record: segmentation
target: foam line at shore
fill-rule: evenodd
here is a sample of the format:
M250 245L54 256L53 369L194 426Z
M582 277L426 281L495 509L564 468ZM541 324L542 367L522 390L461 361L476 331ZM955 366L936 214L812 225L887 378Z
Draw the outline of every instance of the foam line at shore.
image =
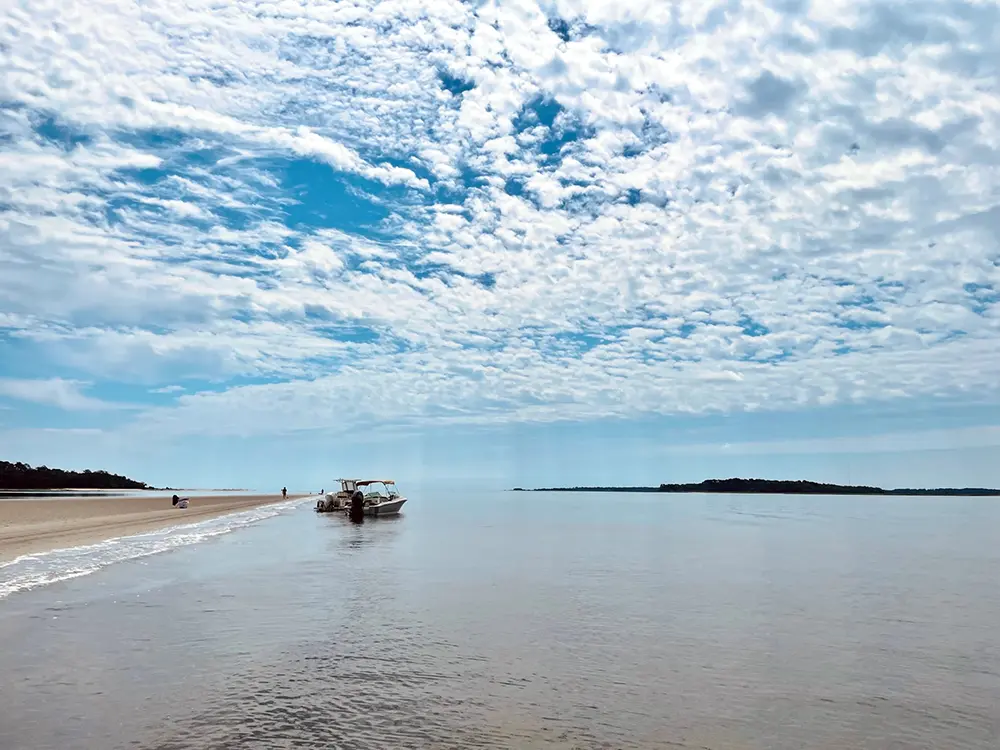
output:
M0 600L14 593L94 573L109 565L167 551L213 538L280 514L312 499L300 497L292 500L259 506L193 523L181 524L150 532L113 538L96 543L23 555L0 565Z

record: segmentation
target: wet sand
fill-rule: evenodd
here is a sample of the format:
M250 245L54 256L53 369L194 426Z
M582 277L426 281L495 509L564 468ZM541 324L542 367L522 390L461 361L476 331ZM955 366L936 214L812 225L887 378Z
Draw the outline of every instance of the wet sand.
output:
M193 522L282 501L281 494L273 495L191 496L188 509L173 508L169 496L146 497L49 499L0 501L0 562L8 561L22 555L100 542L112 538L142 533L176 525Z

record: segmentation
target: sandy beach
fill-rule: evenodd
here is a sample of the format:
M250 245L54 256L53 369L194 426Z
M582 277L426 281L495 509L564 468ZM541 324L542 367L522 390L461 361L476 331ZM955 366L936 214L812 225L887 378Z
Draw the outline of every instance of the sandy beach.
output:
M151 531L175 525L193 522L282 501L281 494L274 495L190 496L190 506L184 510L172 507L169 496L145 497L0 500L0 562L8 561L22 555L99 542L108 539Z

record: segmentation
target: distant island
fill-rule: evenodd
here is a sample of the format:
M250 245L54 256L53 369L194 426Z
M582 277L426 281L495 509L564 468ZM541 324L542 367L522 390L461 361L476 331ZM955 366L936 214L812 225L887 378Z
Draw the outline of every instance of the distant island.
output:
M144 483L133 480L127 477L103 471L86 470L81 472L49 468L47 466L33 467L25 463L15 463L0 461L0 490L45 490L68 489L115 489L148 490L157 489Z
M870 486L841 485L800 480L779 480L731 478L727 479L710 479L699 483L661 484L657 487L608 487L588 486L541 488L526 490L517 486L513 491L562 492L583 492L696 493L759 494L829 495L976 496L1000 496L1000 489L974 488L901 489L886 489Z

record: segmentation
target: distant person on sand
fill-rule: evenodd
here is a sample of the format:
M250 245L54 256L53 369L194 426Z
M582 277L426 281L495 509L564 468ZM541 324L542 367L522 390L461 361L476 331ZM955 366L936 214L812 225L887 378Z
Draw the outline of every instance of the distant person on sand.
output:
M172 502L173 506L183 509L187 508L189 500L188 498L180 498L175 493L172 497Z
M282 493L283 499L287 498L287 488L283 487L282 489Z

